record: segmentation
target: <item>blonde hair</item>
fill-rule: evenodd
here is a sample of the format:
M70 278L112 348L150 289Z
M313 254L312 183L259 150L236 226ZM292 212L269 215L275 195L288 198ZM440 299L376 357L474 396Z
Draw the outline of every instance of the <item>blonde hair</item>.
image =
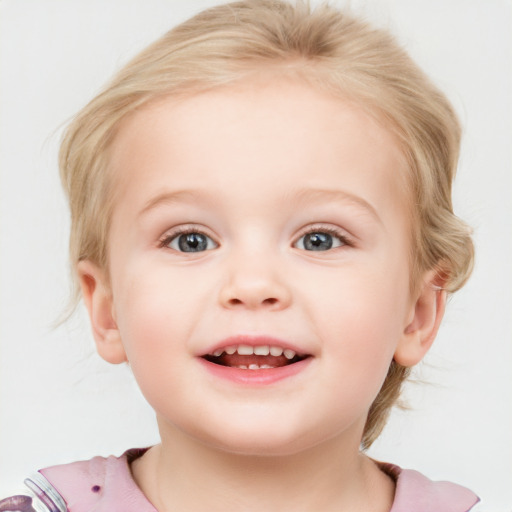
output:
M292 75L341 97L355 101L387 126L395 134L409 163L408 187L412 210L411 283L425 270L437 269L447 292L454 292L464 284L471 272L473 261L473 246L467 226L453 214L451 188L457 165L460 139L460 127L455 113L447 100L388 33L327 5L312 9L304 2L293 5L280 0L244 0L205 10L167 33L137 56L117 74L108 86L79 113L67 129L60 151L61 178L69 200L71 215L70 253L73 266L83 259L89 259L108 271L108 253L107 240L110 220L115 201L113 177L108 171L110 146L122 121L130 114L152 101L167 95L188 95L236 82L259 70L271 68L279 73ZM393 361L382 389L370 408L362 441L362 448L368 448L383 429L391 407L396 401L409 370ZM80 297L79 286L75 283L75 306Z

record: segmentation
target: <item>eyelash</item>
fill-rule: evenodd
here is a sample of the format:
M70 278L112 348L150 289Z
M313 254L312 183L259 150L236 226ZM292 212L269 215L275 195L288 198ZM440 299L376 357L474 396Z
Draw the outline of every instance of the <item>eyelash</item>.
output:
M293 244L295 246L299 240L309 234L318 233L326 233L340 240L343 246L353 247L354 244L350 237L340 230L333 227L318 225L313 225L301 233L295 240ZM203 230L197 227L178 227L170 233L165 234L159 241L158 248L168 248L169 245L173 240L182 235L191 234L201 234L213 240L212 237Z
M179 227L168 233L166 233L159 241L158 247L163 248L168 246L172 241L181 235L194 234L200 234L212 239L212 237L205 232L205 231L198 227Z
M343 246L353 247L354 244L351 238L343 231L339 229L330 226L318 225L314 225L309 227L304 231L296 239L294 245L302 238L308 234L319 233L327 233L340 240Z

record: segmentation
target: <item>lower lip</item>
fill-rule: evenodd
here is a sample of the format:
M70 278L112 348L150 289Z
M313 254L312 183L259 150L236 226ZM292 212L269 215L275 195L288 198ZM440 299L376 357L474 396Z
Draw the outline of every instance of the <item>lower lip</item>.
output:
M281 367L255 370L243 369L224 366L213 363L201 358L199 360L208 372L216 377L224 379L239 384L255 386L261 386L270 385L282 380L289 378L298 374L305 370L312 360L312 356L295 363Z

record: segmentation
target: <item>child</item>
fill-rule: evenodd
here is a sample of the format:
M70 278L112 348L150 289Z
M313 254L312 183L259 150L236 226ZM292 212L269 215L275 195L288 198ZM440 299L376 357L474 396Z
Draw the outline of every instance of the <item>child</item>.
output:
M468 511L478 500L470 490L445 482L432 482L418 473L371 460L364 453L380 433L410 368L419 362L431 346L445 310L446 295L459 289L469 276L474 252L467 227L453 215L450 192L458 154L460 128L450 105L387 34L326 6L312 11L301 4L249 0L208 10L171 31L125 67L108 87L83 110L69 128L61 149L62 179L69 198L72 218L71 255L99 354L110 363L129 362L143 394L156 412L162 444L146 449L130 450L120 458L101 458L40 470L27 484L51 510L269 510ZM19 496L2 502L0 510L30 510L38 500Z

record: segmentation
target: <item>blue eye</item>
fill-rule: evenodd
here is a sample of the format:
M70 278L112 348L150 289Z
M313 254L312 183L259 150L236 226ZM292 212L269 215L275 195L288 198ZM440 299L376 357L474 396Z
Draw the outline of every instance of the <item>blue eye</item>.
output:
M204 234L199 232L192 231L177 234L169 236L162 242L162 246L168 247L180 252L200 252L210 250L216 248L217 245L211 238Z
M334 248L340 247L344 245L348 245L347 239L343 235L323 230L315 230L307 233L298 239L295 245L298 249L309 251L327 251Z

